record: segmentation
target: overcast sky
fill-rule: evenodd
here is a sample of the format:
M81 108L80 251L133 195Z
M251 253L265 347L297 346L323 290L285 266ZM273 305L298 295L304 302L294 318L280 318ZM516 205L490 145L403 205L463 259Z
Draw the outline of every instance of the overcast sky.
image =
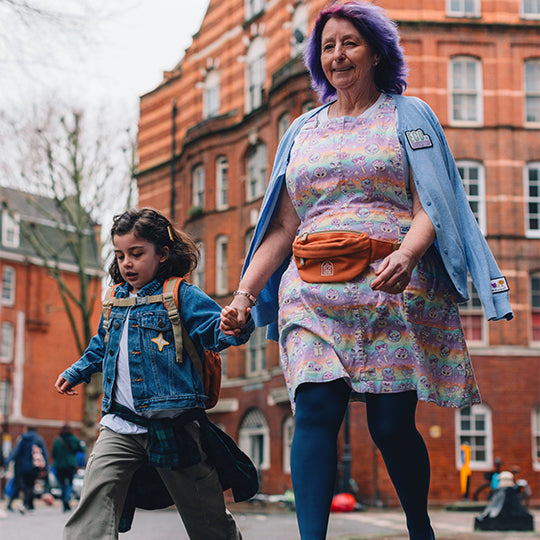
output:
M3 72L3 83L0 87L0 97L3 103L21 100L35 100L36 96L52 93L70 94L78 99L119 101L129 106L136 106L139 96L153 89L162 80L162 72L173 68L191 42L192 36L199 28L210 0L117 0L110 2L102 0L103 9L94 12L85 37L81 40L76 33L60 30L49 24L50 29L40 21L32 25L24 24L7 8L0 9L0 24L3 28L2 34L13 34L10 42L3 35L0 41L0 66ZM55 6L59 12L66 12L73 4L66 0L32 0L47 7ZM88 5L96 7L101 1L91 0ZM81 27L86 28L83 14Z

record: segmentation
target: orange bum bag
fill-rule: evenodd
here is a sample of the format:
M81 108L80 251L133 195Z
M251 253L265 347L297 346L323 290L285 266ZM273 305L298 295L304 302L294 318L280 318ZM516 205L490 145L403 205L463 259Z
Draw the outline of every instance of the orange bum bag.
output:
M361 233L346 231L329 231L325 232L306 233L296 237L292 245L294 258L301 278L305 281L310 283L333 282L345 282L353 279L364 271L370 263L385 257L400 247L398 243L370 238L366 232Z

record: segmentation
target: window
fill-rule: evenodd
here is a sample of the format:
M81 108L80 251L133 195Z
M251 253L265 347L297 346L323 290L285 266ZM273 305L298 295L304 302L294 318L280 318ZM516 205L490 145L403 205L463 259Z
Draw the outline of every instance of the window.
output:
M536 123L540 122L540 59L535 59L533 60L527 60L524 65L524 74L525 80L524 84L525 92L525 122Z
M215 70L210 70L207 75L204 82L203 97L203 118L209 118L218 115L220 106L220 78L219 73Z
M267 422L261 410L256 407L247 412L241 424L239 432L239 446L251 459L258 470L268 469L270 464L270 435Z
M480 17L480 0L447 0L447 15L453 17Z
M6 265L3 269L2 290L2 305L8 305L12 306L15 302L15 269Z
M223 235L218 237L216 240L216 281L215 286L217 295L224 295L228 293L228 272L227 259L228 237Z
M482 68L479 60L469 57L456 57L450 61L451 107L450 117L454 123L480 125L483 121L482 82Z
M540 18L540 0L522 0L522 15L526 18Z
M277 124L277 129L278 141L280 141L284 135L288 128L290 124L290 117L289 113L283 113L279 118Z
M266 184L266 145L259 143L256 145L251 147L247 156L247 168L246 197L247 201L252 201L264 195Z
M469 444L471 448L471 460L470 465L472 470L479 470L490 469L493 467L492 452L492 427L491 410L485 405L474 405L457 411L456 412L456 465L458 468L460 461L460 450L462 444Z
M1 329L1 335L2 341L0 345L0 362L9 363L13 361L13 357L14 329L13 324L9 322L3 322Z
M19 222L18 217L10 215L7 211L3 211L2 216L2 244L7 247L15 248L19 247L20 239L20 233Z
M540 406L537 406L535 410L534 409L532 415L532 419L533 455L533 470L540 470Z
M204 209L205 180L205 174L203 165L197 165L192 171L192 206L197 208Z
M7 380L0 380L0 412L5 420L9 417L9 404L10 386L10 382ZM0 442L0 451L2 451L1 440Z
M531 325L532 323L531 336L533 342L540 342L540 272L532 275L530 280L531 294Z
M483 165L481 163L470 161L459 161L457 164L460 176L461 176L470 206L484 236L487 232L486 221L485 196L485 173Z
M308 6L305 4L299 4L296 8L293 14L292 20L291 49L291 57L295 57L302 54L307 43L308 29Z
M246 87L245 110L248 113L262 105L263 101L264 84L266 75L265 59L266 47L264 41L261 37L257 37L252 42L249 47L246 58Z
M193 284L200 288L204 290L205 289L206 267L206 251L205 246L201 241L197 242L197 246L199 250L199 261L197 266L194 270L192 276L192 280Z
M244 0L245 14L245 20L248 20L262 12L265 8L266 0Z
M266 371L266 327L256 327L245 347L246 363L246 376L252 376L259 375Z
M220 351L220 353L222 364L222 377L227 377L227 367L228 353L228 349L224 349Z
M525 169L525 186L524 190L526 195L526 235L532 237L540 238L540 162L528 164Z
M283 432L282 436L283 444L283 471L287 473L291 472L290 460L290 456L292 443L294 432L294 419L292 415L288 415L283 424Z
M459 305L460 316L466 340L470 344L486 344L486 337L488 336L487 321L484 315L482 305L478 294L469 276L467 285L470 298L467 303Z
M216 209L224 209L228 207L228 162L226 156L219 156L216 160Z

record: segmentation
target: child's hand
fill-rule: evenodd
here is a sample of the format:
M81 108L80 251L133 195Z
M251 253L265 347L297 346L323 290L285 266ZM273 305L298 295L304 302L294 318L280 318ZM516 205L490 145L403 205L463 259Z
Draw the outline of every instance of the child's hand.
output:
M225 335L238 336L245 325L246 319L249 315L251 308L246 308L244 317L239 316L239 312L237 309L230 306L225 306L221 312L221 318L220 329Z
M71 396L72 395L78 395L78 392L72 389L69 383L63 377L59 376L55 384L55 389L56 389L58 393Z

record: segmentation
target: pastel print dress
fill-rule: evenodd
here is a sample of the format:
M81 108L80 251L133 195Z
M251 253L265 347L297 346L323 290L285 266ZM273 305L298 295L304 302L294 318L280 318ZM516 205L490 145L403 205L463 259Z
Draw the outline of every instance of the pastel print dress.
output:
M414 270L409 285L403 293L394 295L372 290L370 286L380 261L375 262L353 281L332 283L307 283L300 278L293 258L281 281L279 321L281 361L293 409L296 390L301 383L329 381L344 378L353 390L352 399L362 399L364 393L416 391L420 400L434 402L442 406L462 407L480 402L455 299L455 291L435 248L431 246ZM410 226L412 218L412 203L408 186L408 168L396 131L396 111L392 96L381 95L377 103L359 117L328 118L321 113L307 122L298 135L292 149L286 177L287 189L301 221L298 233L334 230L367 232L372 237L401 243Z

